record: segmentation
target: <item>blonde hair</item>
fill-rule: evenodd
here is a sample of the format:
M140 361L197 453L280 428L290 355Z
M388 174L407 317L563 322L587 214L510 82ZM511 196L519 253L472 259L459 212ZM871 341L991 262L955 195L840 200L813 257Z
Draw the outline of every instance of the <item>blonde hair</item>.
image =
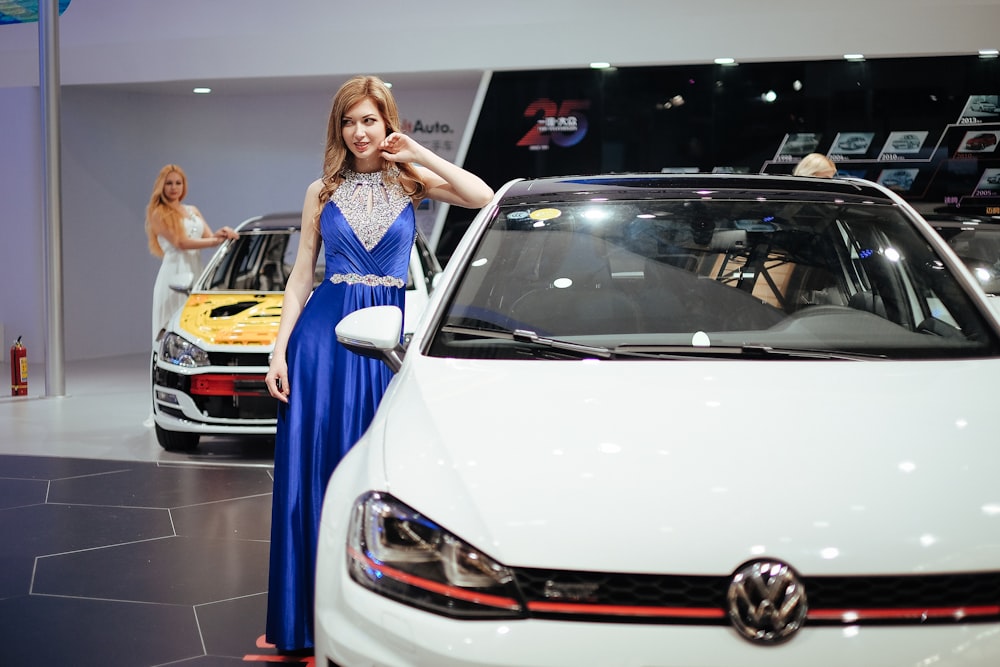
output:
M176 173L180 176L182 183L182 189L179 201L183 201L187 194L187 178L185 173L177 164L167 164L160 171L156 179L150 199L146 209L145 226L150 251L154 256L163 258L164 253L151 224L154 217L162 220L169 236L180 237L183 232L183 216L176 208L168 204L163 194L166 179L172 173Z
M323 185L319 194L319 211L325 205L342 180L341 172L345 167L353 168L354 157L349 152L343 136L342 121L348 110L356 104L366 99L370 100L376 106L386 125L386 135L399 131L401 126L396 102L388 87L378 76L354 76L343 84L334 97L328 124L322 179ZM413 166L407 163L394 163L399 171L398 180L405 193L413 199L423 198L425 186Z
M818 153L811 153L803 157L793 170L793 175L798 176L805 176L824 177L831 178L836 175L837 169L835 163L826 156Z

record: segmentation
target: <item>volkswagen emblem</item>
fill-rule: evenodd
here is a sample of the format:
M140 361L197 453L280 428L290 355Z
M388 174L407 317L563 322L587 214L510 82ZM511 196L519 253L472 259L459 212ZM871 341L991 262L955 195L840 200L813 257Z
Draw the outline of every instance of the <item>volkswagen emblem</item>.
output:
M733 575L728 589L727 600L728 617L735 628L744 638L756 643L773 644L788 640L802 625L805 620L808 608L805 590L797 575L788 564L774 560L756 560L741 566Z

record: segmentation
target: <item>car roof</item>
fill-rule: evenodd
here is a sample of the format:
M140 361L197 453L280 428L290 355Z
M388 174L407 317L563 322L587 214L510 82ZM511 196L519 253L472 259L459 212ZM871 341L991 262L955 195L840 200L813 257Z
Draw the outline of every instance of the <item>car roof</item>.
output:
M248 219L239 224L235 230L241 233L273 231L282 231L292 229L299 229L301 224L301 212L287 212L285 213L274 213L257 216Z
M625 173L608 175L549 177L518 181L510 185L503 197L503 203L540 202L548 197L562 201L583 201L599 196L617 199L652 199L701 197L711 193L713 198L728 198L759 197L766 192L769 197L822 201L850 199L889 204L894 202L885 191L872 183L861 179L800 177L756 174L686 174Z

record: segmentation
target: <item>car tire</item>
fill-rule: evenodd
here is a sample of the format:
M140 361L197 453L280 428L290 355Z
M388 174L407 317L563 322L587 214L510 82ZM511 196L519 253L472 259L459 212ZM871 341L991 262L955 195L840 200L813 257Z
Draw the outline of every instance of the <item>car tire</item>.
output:
M157 440L161 447L168 451L188 452L197 448L200 437L198 433L167 431L156 424L155 431Z

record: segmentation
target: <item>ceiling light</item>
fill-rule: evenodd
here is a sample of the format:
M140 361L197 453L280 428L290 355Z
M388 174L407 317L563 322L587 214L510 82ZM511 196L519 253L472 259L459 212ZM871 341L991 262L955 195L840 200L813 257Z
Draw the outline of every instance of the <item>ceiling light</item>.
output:
M865 60L864 54L845 54L844 57L845 60L853 62L860 62Z
M1000 50L996 49L979 49L979 56L982 58L997 58L1000 54Z
M767 103L772 103L776 101L777 97L776 91L769 90L761 95L762 100Z
M195 87L192 92L196 94L208 94L212 92L212 89L208 87Z
M591 62L589 66L593 69L607 69L611 67L611 64L608 62L603 62L597 61L599 62Z
M714 60L715 64L727 66L730 65L735 65L736 63L735 59L730 57L721 57Z

